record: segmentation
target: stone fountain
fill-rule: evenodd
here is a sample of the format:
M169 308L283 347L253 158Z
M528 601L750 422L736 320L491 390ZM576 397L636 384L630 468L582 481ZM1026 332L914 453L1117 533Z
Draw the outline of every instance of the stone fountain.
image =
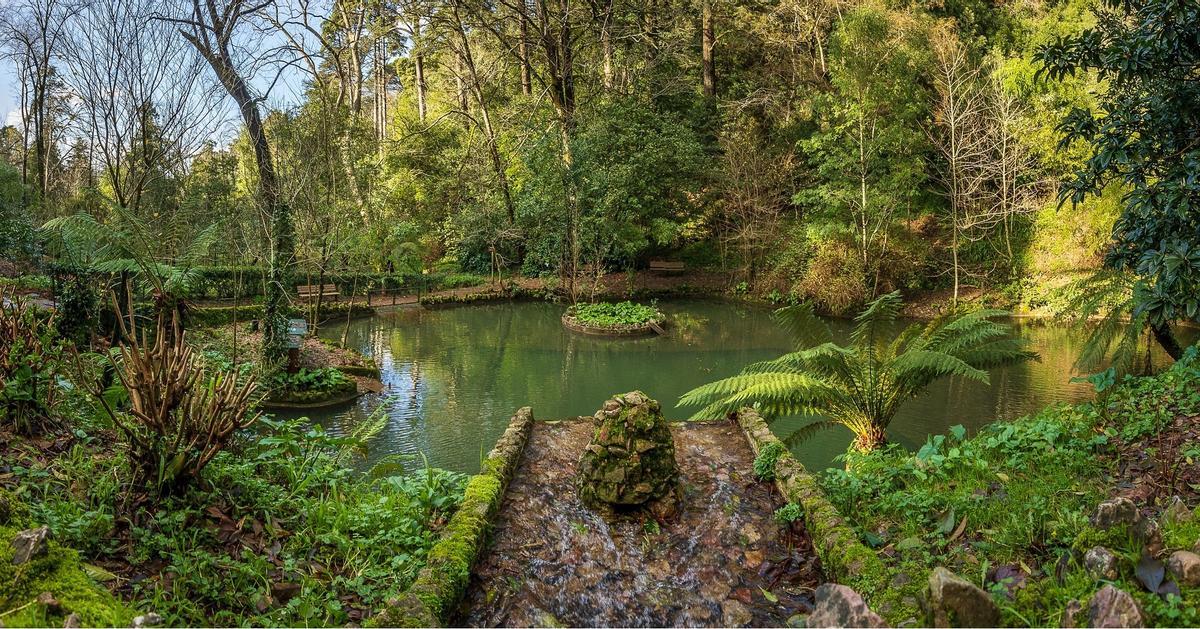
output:
M660 404L638 390L610 398L594 416L595 430L579 461L576 483L581 501L595 509L630 509L647 506L658 516L669 515L673 510L677 495L679 471L675 456L675 446L669 425L662 415Z

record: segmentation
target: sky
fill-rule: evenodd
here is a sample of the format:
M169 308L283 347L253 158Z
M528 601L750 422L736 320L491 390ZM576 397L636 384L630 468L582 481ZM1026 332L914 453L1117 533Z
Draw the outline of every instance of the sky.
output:
M0 59L0 120L5 125L14 124L19 122L18 106L19 102L19 90L16 78L14 65L8 59Z
M0 56L0 125L18 125L20 121L19 101L20 96L15 64L9 59ZM287 73L275 84L267 101L269 108L285 108L301 103L306 74L296 68ZM260 91L266 88L274 72L264 70L250 80L251 84ZM219 132L223 137L213 137L219 145L231 140L231 129L238 128L226 126ZM279 5L284 10L293 9L298 6L294 0L279 0ZM231 100L226 101L231 117L237 112ZM318 1L309 6L319 7L313 11L323 9L322 2ZM275 45L267 39L260 42L264 46ZM5 3L0 0L0 7Z

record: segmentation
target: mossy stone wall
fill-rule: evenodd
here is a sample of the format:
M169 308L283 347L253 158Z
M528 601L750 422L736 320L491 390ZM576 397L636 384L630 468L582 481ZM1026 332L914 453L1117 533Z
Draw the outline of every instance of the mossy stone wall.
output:
M506 488L516 471L533 426L533 415L530 407L523 407L512 417L507 429L483 463L481 472L468 481L462 503L427 556L426 564L410 587L370 620L370 626L392 627L418 627L441 626L447 623L465 593L470 578L471 568L483 549Z
M774 482L788 501L800 505L803 510L805 527L810 535L827 577L836 582L851 587L869 598L871 593L885 589L888 576L882 560L869 548L863 544L841 514L824 495L816 480L785 448L774 464ZM736 413L736 418L755 453L772 443L781 443L760 415L752 409L746 408Z

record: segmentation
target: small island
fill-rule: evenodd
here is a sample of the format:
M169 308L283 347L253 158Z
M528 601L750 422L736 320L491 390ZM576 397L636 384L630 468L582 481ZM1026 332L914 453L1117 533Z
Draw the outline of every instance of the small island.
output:
M573 305L562 315L562 324L568 329L580 333L601 336L640 336L663 333L663 327L667 317L654 305L638 304L628 301L614 303L606 302Z

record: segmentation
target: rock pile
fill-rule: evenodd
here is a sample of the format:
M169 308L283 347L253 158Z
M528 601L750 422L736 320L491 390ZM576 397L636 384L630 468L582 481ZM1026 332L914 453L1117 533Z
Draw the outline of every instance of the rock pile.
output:
M589 506L641 506L671 494L677 485L678 469L674 454L674 444L670 429L662 414L660 404L638 391L611 398L594 416L596 429L579 462L577 480L580 498Z

